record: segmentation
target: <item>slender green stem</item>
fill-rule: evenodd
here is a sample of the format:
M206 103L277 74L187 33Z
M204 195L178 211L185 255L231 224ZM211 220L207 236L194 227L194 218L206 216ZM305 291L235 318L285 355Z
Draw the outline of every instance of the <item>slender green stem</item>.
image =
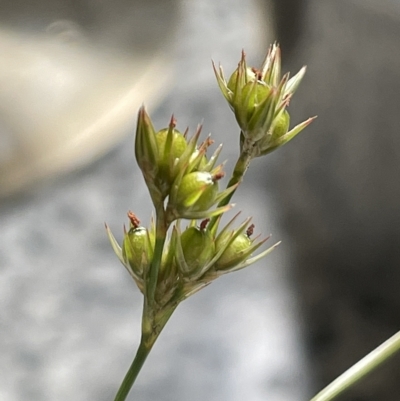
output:
M143 336L139 346L135 357L115 397L114 401L125 401L145 361L150 352L153 345L157 337L154 338L153 342L149 344L148 342L144 341Z
M371 372L380 365L400 350L400 331L394 335L350 368L310 400L311 401L330 401Z
M177 305L161 306L157 304L155 298L159 271L161 263L163 250L167 235L169 225L163 204L156 211L156 238L153 257L152 261L146 281L142 319L142 337L135 357L119 389L114 401L124 401L128 395L146 359L159 335L175 309Z
M249 166L250 162L253 157L251 153L249 152L242 151L237 161L233 171L232 176L227 186L230 187L241 182ZM230 201L235 191L233 191L227 196L223 199L221 201L218 205L218 207L227 205Z
M231 177L227 186L227 188L237 184L241 182L248 168L253 157L254 157L250 149L250 147L244 146L236 163ZM219 202L218 207L222 207L227 205L230 201L234 194L236 189L233 191ZM214 227L218 220L218 216L212 218L208 225L208 229L210 230Z
M162 258L163 249L167 234L168 226L166 219L166 214L162 205L156 212L156 238L153 259L149 270L149 274L146 283L146 293L145 298L149 307L152 308L155 298L155 294L157 283L159 270Z
M158 337L173 313L177 305L162 310L157 313L152 309L148 308L146 301L144 305L142 324L142 337L137 352L133 361L118 391L114 401L125 401L128 395L150 352Z

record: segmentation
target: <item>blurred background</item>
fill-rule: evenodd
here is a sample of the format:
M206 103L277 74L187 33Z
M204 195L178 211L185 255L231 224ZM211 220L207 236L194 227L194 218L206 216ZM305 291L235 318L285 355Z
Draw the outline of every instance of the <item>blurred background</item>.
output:
M0 225L2 229L0 245L0 401L46 400L107 401L112 399L134 355L139 338L142 297L112 251L104 232L105 220L120 240L127 210L133 210L147 225L151 211L147 192L133 157L133 139L137 109L144 101L158 129L166 126L173 112L182 131L189 126L193 132L200 121L224 147L222 159L229 159L227 170L233 165L238 149L238 128L216 85L210 60L220 61L228 74L235 69L243 47L254 65L261 63L269 43L277 39L282 45L284 68L294 73L305 63L309 72L289 108L293 124L318 113L319 119L292 143L267 158L255 161L235 199L244 216L255 216L256 232L273 233L273 239L285 242L264 261L248 269L222 278L182 304L163 332L138 379L130 398L144 400L304 400L399 329L400 323L400 206L397 116L400 92L398 45L400 6L396 1L319 0L187 1L39 1L33 5L20 1L0 1L0 81ZM355 401L398 400L400 396L399 357L342 399Z
M291 105L291 116L295 121L310 113L316 113L320 117L296 141L270 157L274 167L268 177L268 189L278 201L279 224L290 247L290 271L298 293L304 325L304 343L316 387L320 388L400 329L400 141L398 120L400 100L400 59L398 55L400 32L400 3L396 1L320 1L276 2L280 9L277 36L281 38L283 48L287 47L286 68L293 71L300 61L308 64L308 70L301 89ZM400 355L396 357L340 400L400 400ZM293 31L285 23L291 14Z

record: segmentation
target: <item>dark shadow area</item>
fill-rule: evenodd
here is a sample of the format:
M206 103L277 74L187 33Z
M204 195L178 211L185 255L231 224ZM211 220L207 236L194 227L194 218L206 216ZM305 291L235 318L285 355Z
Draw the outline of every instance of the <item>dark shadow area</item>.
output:
M293 125L316 113L319 117L311 127L273 159L276 167L268 186L277 192L284 225L291 238L292 260L292 276L300 293L305 322L305 339L318 389L325 385L397 331L400 327L400 142L398 118L400 109L400 56L398 51L400 32L400 6L388 1L325 1L309 0L301 3L295 1L275 2L286 9L278 14L278 33L284 31L288 40L293 40L294 51L289 44L289 61L283 52L286 69L296 72L303 63L308 65L307 74L290 108ZM397 357L375 372L366 380L340 399L348 401L400 400L400 361ZM300 27L296 24L291 27L290 20L303 21ZM285 20L285 12L298 14Z

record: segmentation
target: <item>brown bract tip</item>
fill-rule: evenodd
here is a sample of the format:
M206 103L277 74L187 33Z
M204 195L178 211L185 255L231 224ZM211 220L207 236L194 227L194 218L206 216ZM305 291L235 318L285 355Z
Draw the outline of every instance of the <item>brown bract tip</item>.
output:
M175 128L177 123L177 121L173 114L172 113L171 119L169 125L170 128Z
M204 151L206 151L210 145L211 146L215 141L209 136L200 144L199 149L199 150L204 149Z
M215 182L219 180L225 176L225 172L221 171L222 172L215 173L212 178L214 182Z
M283 99L282 102L285 103L285 107L289 106L292 96L292 94L288 93L290 94L286 94Z

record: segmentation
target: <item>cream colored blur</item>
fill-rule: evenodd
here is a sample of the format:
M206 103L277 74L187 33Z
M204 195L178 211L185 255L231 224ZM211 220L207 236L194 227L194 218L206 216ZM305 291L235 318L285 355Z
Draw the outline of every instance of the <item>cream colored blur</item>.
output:
M146 104L161 99L171 75L171 63L167 63L167 48L172 45L176 9L171 2L167 8L155 0L148 5L131 1L136 7L123 0L114 3L110 0L109 9L94 15L97 20L88 28L68 19L37 18L42 16L32 15L34 28L7 21L0 21L0 196L8 194L40 178L78 167L104 152L132 126L136 110L145 99ZM155 19L160 35L148 33L145 28L145 16L161 14L152 12L151 7L161 7L164 18ZM119 6L126 8L114 14L110 10ZM18 21L18 10L12 10L14 19ZM46 26L35 21L46 20Z

